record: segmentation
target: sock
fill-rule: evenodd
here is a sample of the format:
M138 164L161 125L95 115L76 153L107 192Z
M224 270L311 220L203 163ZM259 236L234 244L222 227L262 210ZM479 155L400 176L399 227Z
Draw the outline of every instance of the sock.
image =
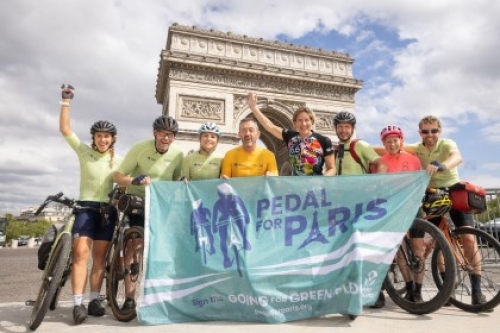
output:
M419 283L415 283L415 288L414 290L415 294L420 294L421 292L422 286L423 285Z
M83 295L79 294L81 295L73 295L74 305L76 306L80 306L83 302Z
M90 291L90 299L91 301L96 299L99 300L100 300L100 295L99 291Z
M473 293L480 293L481 291L481 275L475 274L471 274L470 277L471 284L471 288Z
M406 291L409 292L413 292L414 290L414 282L412 281L408 281L410 282L406 282Z

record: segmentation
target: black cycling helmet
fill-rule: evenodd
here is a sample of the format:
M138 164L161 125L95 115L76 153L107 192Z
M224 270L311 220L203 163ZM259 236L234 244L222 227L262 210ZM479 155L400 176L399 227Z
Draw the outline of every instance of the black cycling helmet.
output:
M356 123L356 120L355 115L349 112L343 111L338 113L337 113L334 118L334 123L335 127L340 123L348 123L355 127Z
M426 197L422 206L423 209L426 214L434 216L443 216L451 210L452 202L447 194L442 195L440 194L431 194Z
M157 131L168 131L174 133L174 135L177 134L177 133L179 129L177 121L173 118L165 115L159 116L161 117L156 118L153 124L153 129Z
M91 135L93 135L97 132L105 132L109 133L113 136L117 135L117 130L114 124L108 121L104 120L99 120L93 124L90 130Z

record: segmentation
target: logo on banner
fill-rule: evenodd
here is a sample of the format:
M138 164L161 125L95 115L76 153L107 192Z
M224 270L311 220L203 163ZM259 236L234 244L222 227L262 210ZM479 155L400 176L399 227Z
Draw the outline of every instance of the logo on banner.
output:
M202 251L205 264L206 264L206 254L212 255L216 253L213 234L219 234L220 243L219 248L223 256L223 268L229 268L236 264L238 271L241 277L241 271L239 259L239 252L251 250L251 245L247 238L246 229L251 219L248 211L243 201L229 184L223 183L217 187L218 200L215 203L211 212L208 208L204 207L200 198L191 203L193 210L191 214L191 233L195 238L196 243L195 248L195 252Z

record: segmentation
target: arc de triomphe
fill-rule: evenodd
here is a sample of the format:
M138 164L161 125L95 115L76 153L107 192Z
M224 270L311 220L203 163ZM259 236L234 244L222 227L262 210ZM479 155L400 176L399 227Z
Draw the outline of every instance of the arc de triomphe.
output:
M246 95L249 90L257 93L259 107L274 123L282 127L293 128L291 118L294 110L300 106L306 106L314 110L317 118L314 129L336 141L332 118L336 112L354 110L355 94L362 86L362 81L354 78L352 72L353 59L346 53L317 49L275 41L271 41L231 33L174 24L169 28L166 48L161 54L156 90L156 101L162 105L162 112L173 117L179 122L181 128L176 140L185 150L198 149L199 143L197 130L202 123L209 121L217 123L221 128L223 133L218 149L223 153L240 143L237 133L239 121L252 114L246 103ZM287 158L286 145L261 128L261 141L276 155L280 169Z

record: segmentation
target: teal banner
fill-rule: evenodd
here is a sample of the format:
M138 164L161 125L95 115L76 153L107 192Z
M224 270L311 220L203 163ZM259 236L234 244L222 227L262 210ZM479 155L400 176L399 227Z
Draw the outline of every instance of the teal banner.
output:
M164 324L181 322L217 320L234 321L256 321L273 323L297 320L335 313L361 315L363 306L374 304L389 266L404 235L412 224L430 177L423 171L390 174L332 177L261 177L222 179L192 182L153 182L146 192L146 231L144 277L138 311L139 322L146 324Z

